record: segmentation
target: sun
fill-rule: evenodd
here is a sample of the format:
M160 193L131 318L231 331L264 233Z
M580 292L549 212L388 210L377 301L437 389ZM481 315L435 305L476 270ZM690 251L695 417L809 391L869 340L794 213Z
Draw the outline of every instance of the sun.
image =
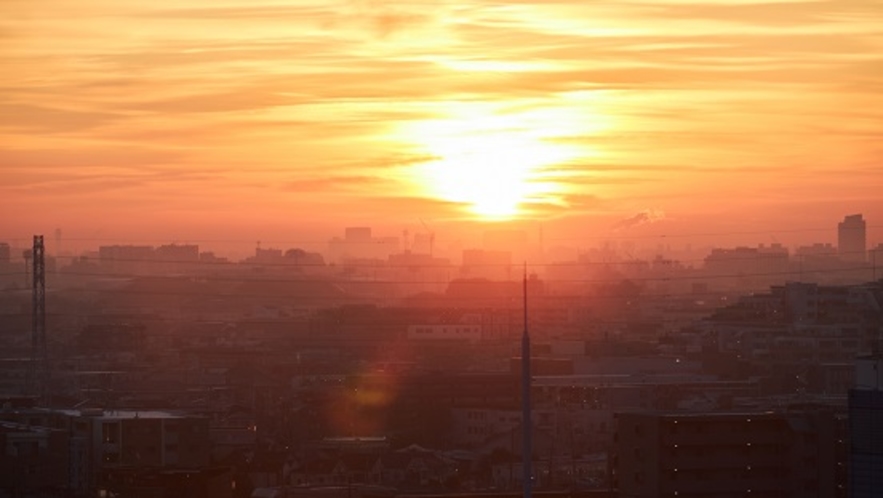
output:
M551 186L541 181L538 169L550 153L539 145L511 136L489 134L484 136L456 136L434 142L435 152L440 158L424 165L423 174L429 186L437 196L449 201L466 204L474 214L488 218L514 218L523 204L539 198L551 190Z
M433 197L463 205L469 212L481 219L496 220L512 219L524 214L528 205L557 202L559 186L548 173L547 169L572 157L571 152L565 147L544 138L539 130L519 126L519 120L511 117L472 113L466 116L420 123L411 130L426 152L433 159L417 166L417 178L425 193Z

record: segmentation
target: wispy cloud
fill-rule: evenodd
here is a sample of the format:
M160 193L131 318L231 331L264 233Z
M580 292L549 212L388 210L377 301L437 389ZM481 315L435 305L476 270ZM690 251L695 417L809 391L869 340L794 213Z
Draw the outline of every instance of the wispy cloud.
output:
M260 206L292 207L336 198L336 216L391 216L404 205L450 217L463 216L462 205L426 196L431 189L416 188L413 173L422 164L457 155L484 136L490 144L503 135L567 152L538 159L532 179L556 184L556 192L527 198L523 207L532 216L585 215L596 211L623 212L637 205L660 206L619 222L654 222L656 213L689 213L692 204L702 203L726 209L720 187L743 191L744 202L766 202L779 191L807 197L832 195L827 185L837 184L839 199L867 199L868 190L883 188L883 177L874 174L883 126L883 27L878 0L717 1L637 0L618 2L499 2L495 1L418 3L374 0L333 0L329 2L86 0L80 2L7 0L0 5L0 62L5 78L0 84L0 173L7 204L22 202L42 192L82 192L96 212L115 189L129 189L131 199L151 199L184 209L198 197L204 208L222 208L219 195L243 204L258 195ZM196 197L176 195L199 184Z

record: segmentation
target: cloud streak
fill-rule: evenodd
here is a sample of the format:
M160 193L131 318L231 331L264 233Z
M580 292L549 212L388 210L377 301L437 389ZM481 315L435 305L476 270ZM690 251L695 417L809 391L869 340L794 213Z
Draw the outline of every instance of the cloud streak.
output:
M883 185L872 165L879 164L883 122L883 26L876 1L719 1L641 0L618 2L437 2L431 10L414 2L343 0L316 3L231 0L216 5L195 0L169 1L49 0L38 2L6 1L0 8L0 63L5 75L0 87L0 155L6 206L26 201L48 183L39 178L53 174L53 188L90 198L83 209L101 212L113 189L122 186L138 193L131 198L157 199L185 210L193 200L168 196L197 182L204 198L235 195L236 202L299 208L334 197L334 216L389 216L405 204L432 211L426 217L464 216L464 206L429 195L416 172L421 164L459 155L478 138L516 137L526 145L556 146L563 152L553 159L537 158L533 178L555 184L556 192L528 199L531 216L583 216L602 207L610 212L630 212L638 199L682 219L697 202L728 210L720 185L742 192L748 209L762 210L768 196L750 187L827 199L834 181L840 198L883 215L880 204L868 205L867 192ZM622 229L657 220L651 210L613 224ZM149 179L155 170L169 176L163 185ZM376 192L389 192L389 207ZM217 201L201 207L221 209Z

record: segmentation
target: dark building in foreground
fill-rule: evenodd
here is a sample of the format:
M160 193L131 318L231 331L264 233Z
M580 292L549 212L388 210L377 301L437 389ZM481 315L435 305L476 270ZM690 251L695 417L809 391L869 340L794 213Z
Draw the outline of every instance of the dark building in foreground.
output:
M804 498L845 496L845 484L839 470L845 465L845 447L838 442L844 439L840 432L842 426L833 412L821 408L795 412L711 413L626 413L616 415L616 433L611 464L614 484L620 497L638 498L663 497L796 497Z
M213 467L210 462L211 444L208 417L153 411L58 410L25 407L15 407L9 402L0 412L0 496L95 496L146 497L182 496L224 498L217 490L230 490L232 478L227 470ZM136 489L151 490L151 494L141 494Z
M70 489L68 476L71 463L69 457L70 442L68 433L62 430L0 421L0 496L35 496L41 493L46 496L60 496L63 491Z
M883 496L883 356L877 355L858 359L856 371L856 388L849 390L849 438L850 442L849 481L849 496L853 498L866 498Z

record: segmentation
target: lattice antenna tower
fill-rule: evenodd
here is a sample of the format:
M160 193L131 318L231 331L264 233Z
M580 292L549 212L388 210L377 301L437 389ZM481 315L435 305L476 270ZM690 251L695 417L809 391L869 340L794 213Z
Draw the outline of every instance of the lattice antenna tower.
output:
M45 249L42 235L35 235L33 239L33 245L31 261L32 267L32 343L31 368L32 392L39 395L44 403L48 401L49 372L48 363L48 355L46 338L45 309Z

